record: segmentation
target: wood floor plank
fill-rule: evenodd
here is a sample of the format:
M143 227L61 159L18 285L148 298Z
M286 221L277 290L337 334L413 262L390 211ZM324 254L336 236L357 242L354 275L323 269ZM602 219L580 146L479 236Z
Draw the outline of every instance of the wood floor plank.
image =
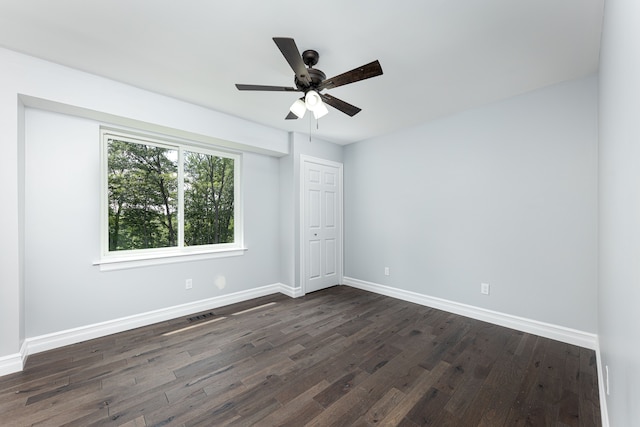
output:
M326 408L340 399L345 395L353 390L357 386L370 376L359 368L351 372L346 374L327 387L312 398L324 408Z
M262 420L262 424L266 426L298 426L303 425L322 412L324 408L313 398L321 393L331 385L325 379L321 381L290 401L279 410L271 413Z
M449 399L449 395L433 387L431 387L423 393L421 397L407 414L406 418L412 421L418 425L434 425L435 420L442 411L444 406Z
M398 405L400 401L404 399L407 396L402 392L395 388L390 388L386 394L374 404L370 408L356 423L360 421L369 425L376 425L389 414L390 411Z
M438 380L450 365L446 362L440 362L430 371L424 371L416 382L413 387L399 403L384 419L380 421L380 426L392 426L399 425L406 416L421 399L425 394ZM414 420L407 419L414 424Z
M599 425L601 416L600 412L598 392L598 379L596 357L594 352L580 347L580 361L579 398L579 407L580 421L586 423L583 425Z
M595 353L590 350L349 287L338 286L293 299L277 294L226 306L30 356L23 372L0 377L0 424L19 427L28 426L244 426L420 426L601 426Z
M70 402L79 402L72 405L73 413L72 419L78 416L78 414L84 415L83 410L85 401L85 396L100 389L100 381L91 381L73 386L63 387L48 394L46 399L39 399L31 404L27 404L23 407L2 414L2 418L10 420L19 419L23 425L41 424L61 413L69 409ZM95 407L94 410L100 410L100 408Z

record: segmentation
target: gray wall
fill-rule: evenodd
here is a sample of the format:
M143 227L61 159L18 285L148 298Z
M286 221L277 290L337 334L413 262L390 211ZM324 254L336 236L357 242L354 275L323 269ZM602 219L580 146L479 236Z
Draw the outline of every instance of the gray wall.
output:
M100 170L99 123L90 120L33 109L26 109L25 222L25 265L26 337L32 337L201 300L279 282L279 253L278 215L279 167L278 158L244 152L242 160L242 197L244 204L244 222L246 253L241 256L114 271L101 271L91 263L99 259L100 241ZM185 290L186 278L193 279L193 289Z
M381 137L346 146L344 154L345 175L345 276L592 333L596 332L597 227L597 78L592 77L558 85ZM480 295L480 282L491 284L491 296ZM390 276L384 276L384 267L390 267Z
M640 320L640 61L640 28L637 21L640 16L640 2L634 1L608 0L605 4L605 13L600 64L600 173L599 177L600 193L599 227L600 233L598 315L598 331L603 366L609 366L610 394L606 399L611 426L638 426L640 415Z
M246 236L250 251L246 256L226 262L222 260L170 267L158 267L141 270L97 275L90 263L94 261L97 247L90 243L96 230L86 230L88 235L80 235L78 229L58 212L51 212L51 224L44 234L36 235L26 227L33 226L36 231L45 221L37 210L55 207L66 212L72 207L80 212L89 212L89 205L68 190L79 191L83 198L96 199L96 189L89 190L80 180L93 180L96 154L75 141L56 141L56 135L48 135L49 141L41 147L57 163L58 170L35 152L25 156L24 105L190 139L270 156L288 155L287 133L181 101L0 48L0 127L2 131L0 165L0 200L4 201L0 214L0 363L0 374L19 370L28 347L25 339L39 333L78 324L89 325L99 319L116 319L123 314L139 314L151 307L168 308L185 301L196 302L207 296L216 296L218 291L208 287L210 275L224 274L228 282L222 293L270 284L277 280L277 267L270 263L277 260L277 200L277 159L247 154L245 163L248 168L256 167L255 174L248 176L246 208L252 210L247 228L258 232ZM66 184L69 188L52 190L58 197L41 193L40 189L52 184L37 176L39 167ZM183 293L184 279L193 275L194 289L190 294ZM77 173L73 178L61 170L68 166ZM79 227L89 225L89 219L77 217ZM77 121L71 133L87 129ZM61 224L63 233L55 229L53 219ZM86 281L81 289L77 283L96 278L96 283ZM157 282L153 285L145 280L146 276ZM86 248L88 252L81 252L74 245ZM56 307L65 298L72 300ZM79 159L78 165L66 165ZM69 268L65 271L57 262ZM49 250L46 256L42 248Z

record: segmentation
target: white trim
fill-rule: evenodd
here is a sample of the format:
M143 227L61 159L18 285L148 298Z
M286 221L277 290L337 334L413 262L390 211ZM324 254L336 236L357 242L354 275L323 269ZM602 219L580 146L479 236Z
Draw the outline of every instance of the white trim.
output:
M343 163L338 162L324 159L303 154L300 154L300 163L306 162L315 163L320 165L333 166L331 167L341 168L343 167Z
M126 257L105 257L93 262L93 266L99 266L100 271L107 271L158 265L171 263L193 261L216 258L239 256L243 255L247 248L238 248L236 249L222 249L197 252L178 252L156 253L152 255L141 255Z
M604 372L604 367L602 361L601 353L600 349L599 338L596 338L596 346L595 353L596 351L597 369L598 375L599 395L600 411L601 413L602 427L609 427L610 425L609 420L606 394Z
M281 283L279 284L280 288L280 292L292 298L297 298L305 295L301 287L295 288Z
M184 304L103 322L30 338L26 339L26 354L30 355L68 345L121 332L132 329L145 326L236 303L259 297L281 292L287 294L290 288L280 283L261 287Z
M597 335L595 334L507 314L430 296L400 289L348 277L343 277L343 284L384 295L457 314L479 320L556 340L594 350L597 348Z
M0 376L6 375L22 371L26 360L27 354L27 347L26 342L23 342L19 353L14 354L0 357Z
M299 263L300 269L300 284L302 295L306 294L306 268L305 250L306 246L305 241L306 222L305 207L305 200L306 196L305 187L306 183L305 176L305 169L304 164L308 162L326 166L334 167L338 169L340 183L339 210L338 220L340 228L339 233L339 252L340 250L339 261L338 275L339 284L343 284L344 264L344 185L343 171L344 167L343 163L333 161L302 154L301 153L299 164L299 193L300 197L299 216L299 229L300 251L299 250L300 259Z
M244 243L244 228L242 179L243 161L242 153L233 151L222 150L218 147L208 146L192 141L160 135L145 134L135 130L116 129L106 126L100 126L101 176L101 194L100 259L92 263L100 266L101 271L122 269L201 259L243 255L245 250ZM177 188L178 202L176 216L177 220L176 225L178 234L177 245L173 247L109 251L109 220L108 159L108 148L110 140L120 140L139 145L147 145L175 151L177 156ZM234 238L232 243L202 245L187 247L184 242L184 171L185 151L234 160L233 174L234 207L233 211L234 227Z

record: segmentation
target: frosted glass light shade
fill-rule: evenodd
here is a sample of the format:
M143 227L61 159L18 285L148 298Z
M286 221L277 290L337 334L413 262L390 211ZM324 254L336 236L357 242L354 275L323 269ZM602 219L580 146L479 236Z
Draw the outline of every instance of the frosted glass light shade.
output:
M306 112L306 107L305 102L300 99L299 99L294 102L290 108L290 111L294 114L299 118L303 118Z
M324 103L321 102L313 111L314 116L316 120L328 114L328 110Z
M322 105L322 101L319 94L315 91L311 90L307 92L305 96L305 100L306 108L310 110L310 111L314 111L319 105Z

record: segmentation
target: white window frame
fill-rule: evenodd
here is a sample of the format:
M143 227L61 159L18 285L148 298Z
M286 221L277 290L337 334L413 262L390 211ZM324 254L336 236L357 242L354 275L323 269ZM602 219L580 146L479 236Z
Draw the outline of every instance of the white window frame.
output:
M240 153L224 150L205 144L173 138L141 134L109 128L101 127L100 134L101 166L101 180L100 259L93 264L99 266L101 271L123 269L178 262L243 255L246 250L244 243L241 181L242 157ZM109 251L108 184L108 139L116 139L141 144L178 150L178 246L172 247L113 251ZM184 151L193 152L234 159L234 242L217 244L190 246L184 246L184 190L183 186L184 172L183 167Z

